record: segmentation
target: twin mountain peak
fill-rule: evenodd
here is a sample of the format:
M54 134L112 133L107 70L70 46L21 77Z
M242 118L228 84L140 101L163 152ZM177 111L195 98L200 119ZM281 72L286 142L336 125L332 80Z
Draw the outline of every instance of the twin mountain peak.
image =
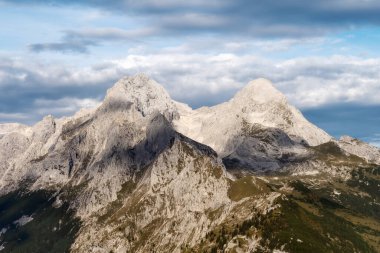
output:
M273 155L273 149L281 153L304 154L303 146L317 146L329 142L334 142L351 153L360 154L368 153L365 158L371 161L380 160L377 156L379 150L350 137L349 142L343 140L337 141L330 135L307 120L298 109L288 103L287 99L269 80L262 78L251 81L234 95L229 101L210 107L202 107L194 110L186 104L172 100L166 90L159 84L143 73L123 78L107 91L106 98L100 107L119 107L123 104L127 107L131 106L146 119L157 113L164 115L174 129L178 132L198 142L209 146L217 152L221 158L232 157L239 160L245 160L244 165L252 168L279 168L278 162L273 163L266 160L262 163L252 162L242 158L242 154L253 148L251 152L256 153L257 145L248 140L252 134L260 129L273 138L276 143L269 143L275 147L265 147L266 157L269 153ZM240 152L238 146L245 150ZM357 150L366 150L361 153ZM358 143L362 145L358 148Z
M131 129L139 129L143 132L148 128L152 129L152 119L158 114L163 115L168 122L164 124L174 131L197 142L211 147L225 162L233 167L247 168L251 170L268 170L279 169L283 163L283 157L292 157L291 161L309 155L309 146L316 146L333 141L350 153L359 154L369 160L378 160L379 150L364 143L359 148L357 140L345 141L335 141L331 136L308 121L298 109L288 103L286 97L272 85L270 81L262 78L251 81L232 98L228 101L211 107L204 107L194 110L185 104L172 100L166 90L159 84L144 74L121 78L113 87L108 90L105 99L97 108L81 110L71 117L56 119L50 116L45 117L42 121L31 127L11 124L0 125L0 137L13 132L21 134L17 142L41 143L40 150L27 153L28 157L38 156L42 157L57 146L60 136L64 137L91 124L90 130L86 130L87 136L91 132L95 148L102 151L105 145L117 145L121 140L112 139L113 130L129 124ZM129 133L125 138L131 138L131 143L138 142L142 137L142 133Z
M166 116L172 123L177 131L195 140L210 146L218 152L225 153L225 143L230 135L235 135L237 130L241 129L243 122L253 125L254 124L259 125L265 128L278 128L296 139L302 140L309 145L318 145L326 142L332 139L327 133L308 122L296 108L288 104L286 97L272 85L270 81L262 78L250 82L231 99L227 102L211 107L202 107L196 110L192 110L189 106L172 100L169 95L163 87L142 73L133 77L126 77L117 82L113 87L108 90L105 100L102 106L126 103L131 103L144 116L152 115L153 113L158 112ZM224 141L220 140L221 136L225 136Z
M125 77L120 80L112 87L107 92L105 101L114 100L120 100L132 102L141 107L144 113L148 114L152 110L157 110L161 112L165 110L170 110L177 111L179 103L171 99L167 91L159 84L144 74L138 74L135 76ZM286 98L282 93L277 90L269 80L261 78L250 82L233 97L229 102L233 103L236 106L247 104L257 104L276 103L287 104ZM187 106L182 104L182 106L188 107Z

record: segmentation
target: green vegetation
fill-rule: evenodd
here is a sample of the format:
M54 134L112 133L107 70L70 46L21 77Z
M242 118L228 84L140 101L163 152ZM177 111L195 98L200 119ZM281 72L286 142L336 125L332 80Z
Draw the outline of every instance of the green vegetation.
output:
M325 162L329 166L333 165L340 166L356 166L359 164L367 164L367 162L363 159L355 155L347 154L342 150L340 148L336 143L332 142L329 142L325 143L315 147L311 147L315 152L315 158L318 160Z
M264 182L259 179L255 178L251 176L247 176L230 182L230 187L228 190L228 195L230 199L234 201L238 201L244 198L269 191L269 189Z
M279 248L283 246L285 251L294 252L376 252L363 239L355 230L355 227L349 222L335 215L327 209L319 209L320 215L316 215L303 208L294 201L280 201L281 208L277 211L269 214L262 223L262 232L263 240L266 246L271 249Z
M7 228L6 232L0 236L0 243L4 248L1 252L23 253L26 252L37 252L42 253L47 252L69 252L70 247L74 240L80 226L79 220L75 218L73 213L69 211L67 205L63 205L57 209L51 206L56 198L52 198L50 193L42 191L27 193L23 194L19 192L10 193L0 197L0 228ZM23 216L31 217L34 219L22 226L14 222Z
M372 179L371 183L378 185L379 168L370 168L360 168L352 172L355 177L348 181L331 180L327 182L316 177L297 180L286 176L274 179L269 178L269 184L254 177L244 177L232 182L228 193L232 200L237 201L244 199L221 224L213 228L200 243L193 248L187 248L182 252L225 252L226 244L233 242L235 246L229 252L237 252L236 248L244 250L248 242L248 238L261 238L255 252L270 252L277 248L289 252L380 252L380 224L378 215L379 211L378 205L374 204L370 194L377 194L376 199L380 196L377 189L368 185L368 178ZM293 188L293 191L282 191L285 197L276 199L276 203L279 207L265 214L255 209L252 199L266 197L263 193L271 191L280 191L281 185L285 184ZM369 193L368 195L358 194L362 190ZM214 215L216 210L209 215Z
M380 249L380 227L378 222L380 210L378 205L372 203L372 199L357 193L358 189L352 180L356 182L356 180L352 179L345 183L339 182L332 180L328 183L319 182L318 187L314 188L299 180L293 181L289 184L299 193L288 196L290 200L282 204L283 208L293 202L291 206L293 210L284 208L286 215L286 210L289 210L291 215L298 214L298 218L307 217L309 219L304 219L304 223L312 228L316 228L310 224L317 224L322 238L318 239L330 244L329 252L352 252L355 250L358 252L378 252ZM370 172L377 173L377 169L363 169ZM286 217L286 223L292 221L291 217ZM291 222L290 227L294 230L295 224ZM342 244L351 246L346 249Z
M362 191L367 193L369 195L374 198L380 199L380 167L370 167L366 168L360 168L354 169L351 173L352 178L346 183L351 187L356 188Z

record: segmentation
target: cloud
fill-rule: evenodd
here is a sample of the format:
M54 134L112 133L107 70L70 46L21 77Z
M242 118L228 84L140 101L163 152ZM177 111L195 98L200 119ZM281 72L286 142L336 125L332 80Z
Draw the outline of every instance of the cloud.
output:
M107 89L122 76L145 72L160 83L164 85L174 99L187 103L194 107L219 103L231 98L236 91L255 78L264 77L273 81L274 85L287 95L290 102L303 109L317 108L341 104L380 105L380 59L367 59L343 56L321 57L306 57L289 60L267 60L254 55L224 54L197 54L170 50L162 53L142 55L136 54L86 67L81 67L59 63L49 64L23 59L15 60L3 58L0 62L0 113L11 114L29 115L27 119L19 119L24 122L33 122L40 118L42 114L68 115L87 102L95 103L103 98ZM0 117L0 121L5 121L11 117Z
M57 116L66 115L70 115L74 114L78 111L83 108L94 108L99 105L101 101L97 99L89 98L64 97L56 100L48 99L38 98L34 101L34 105L36 108L35 112L40 115L44 115L53 114Z
M211 37L216 40L228 42L241 41L270 41L281 39L289 42L297 40L319 39L334 33L354 30L360 27L378 27L380 23L380 5L379 1L369 0L354 1L348 0L323 0L310 3L305 1L291 0L276 1L244 0L231 1L227 0L211 1L159 1L155 0L135 1L128 0L122 1L77 1L39 0L30 1L22 0L0 0L2 2L11 5L27 5L32 8L32 5L42 5L58 8L78 6L85 7L89 13L100 12L105 13L100 22L91 20L82 23L75 29L64 30L61 39L57 41L40 41L30 45L29 49L33 52L39 53L47 51L65 53L89 53L91 47L100 46L112 42L122 42L126 44L135 46L146 41L156 41L155 47L163 40L168 41L173 40L177 41ZM118 17L118 22L109 22L114 17ZM272 48L281 48L281 46L272 45Z
M124 59L115 61L116 65L131 70L149 73L161 82L166 84L174 97L187 102L194 106L198 106L222 101L229 97L238 89L254 78L264 77L273 81L278 88L286 94L291 102L302 108L317 107L329 104L344 103L379 104L380 90L380 59L365 59L343 56L321 57L307 57L281 61L271 61L250 55L218 54L213 56L197 54L155 54L153 55L130 55ZM209 102L204 98L197 100L203 95L216 97L214 101Z
M35 5L37 4L62 7L73 6L86 6L92 8L101 9L117 15L144 19L146 27L158 32L163 36L172 35L195 35L205 33L224 36L233 35L258 38L267 37L311 37L320 36L330 32L351 29L358 26L369 25L379 26L380 22L380 2L376 0L326 0L314 1L284 0L280 1L274 0L263 1L259 0L241 0L231 1L227 0L199 1L184 1L155 0L135 1L129 0L119 1L96 1L84 0L80 1L36 0L29 1L25 0L0 0L0 2L11 4Z
M18 113L0 113L0 123L17 122L32 124L40 120L47 115L54 115L55 117L68 116L73 115L80 110L84 108L95 108L100 104L100 100L91 98L64 97L55 100L53 99L38 98L33 101L29 104L29 109L24 108Z
M51 43L38 43L29 45L29 49L34 52L39 53L45 51L52 51L64 53L88 53L88 47L96 45L96 43L87 41L74 42L68 41L69 42Z
M40 119L46 114L52 114L56 116L70 115L78 109L83 106L91 99L95 101L99 101L104 97L106 89L114 83L117 79L126 74L125 69L119 69L115 66L108 63L79 68L76 66L72 66L57 62L53 64L48 64L28 59L23 59L15 60L2 58L0 61L0 114L0 121L16 121L26 123L33 123ZM18 119L14 117L9 117L13 115L23 115L26 117ZM66 98L72 98L71 102ZM52 103L57 100L56 104ZM66 107L63 103L67 103ZM82 101L82 104L77 101Z
M69 30L65 31L64 40L69 41L80 41L93 40L97 41L118 40L130 40L143 37L154 35L155 31L151 28L137 29L126 30L117 28L107 27L105 28L94 28L82 30Z
M18 113L0 113L0 123L3 122L21 122L28 119L28 116L26 114Z
M81 53L79 54L89 53L89 47L98 46L104 42L113 41L111 42L118 41L141 42L138 40L145 37L154 35L155 31L149 28L145 29L138 29L126 30L115 28L89 28L91 29L73 30L66 30L60 42L46 43L38 43L29 45L29 50L33 52L38 53L46 51L50 51L62 53Z

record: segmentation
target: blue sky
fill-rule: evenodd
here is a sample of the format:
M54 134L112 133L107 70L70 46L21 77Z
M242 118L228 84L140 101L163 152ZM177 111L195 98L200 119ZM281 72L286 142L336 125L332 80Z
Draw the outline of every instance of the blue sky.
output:
M380 2L373 0L323 0L311 2L292 0L274 1L245 0L175 1L164 0L120 1L80 0L76 1L40 0L0 0L0 122L20 122L32 124L39 120L46 114L57 116L70 115L80 108L93 106L101 101L107 89L122 76L145 72L166 87L173 98L196 107L215 104L227 100L250 80L260 77L270 78L278 89L285 93L290 101L302 110L307 118L336 137L347 134L380 145L380 25Z

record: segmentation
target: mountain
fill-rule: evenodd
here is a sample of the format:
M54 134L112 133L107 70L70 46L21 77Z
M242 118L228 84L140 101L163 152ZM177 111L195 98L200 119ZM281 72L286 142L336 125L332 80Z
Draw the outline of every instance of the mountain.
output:
M356 139L346 137L336 140L306 120L269 81L262 79L252 81L229 101L219 105L193 110L186 105L172 100L163 87L144 74L123 78L107 91L105 99L96 109L78 111L74 116L57 119L49 115L32 127L16 124L0 124L0 252L306 252L376 252L380 249L379 196L380 150Z
M332 137L306 120L298 109L288 104L286 97L273 87L269 80L259 79L251 82L241 90L228 102L208 108L204 107L194 111L186 105L178 104L181 117L173 122L176 128L185 135L197 141L208 145L218 152L218 154L235 167L237 166L254 170L279 169L282 165L281 160L295 160L308 154L305 146L314 146L330 141Z
M304 118L301 112L287 102L286 97L273 87L270 81L263 79L258 79L251 82L241 90L229 101L209 108L203 107L197 110L193 110L185 105L180 105L181 113L181 117L175 123L179 130L185 133L196 140L203 141L222 154L230 153L231 149L228 145L229 139L233 139L235 135L239 135L245 123L249 125L259 125L265 128L277 128L281 130L298 142L304 142L313 146L324 143L332 139L327 133L313 125ZM227 137L225 139L219 138L221 134Z

